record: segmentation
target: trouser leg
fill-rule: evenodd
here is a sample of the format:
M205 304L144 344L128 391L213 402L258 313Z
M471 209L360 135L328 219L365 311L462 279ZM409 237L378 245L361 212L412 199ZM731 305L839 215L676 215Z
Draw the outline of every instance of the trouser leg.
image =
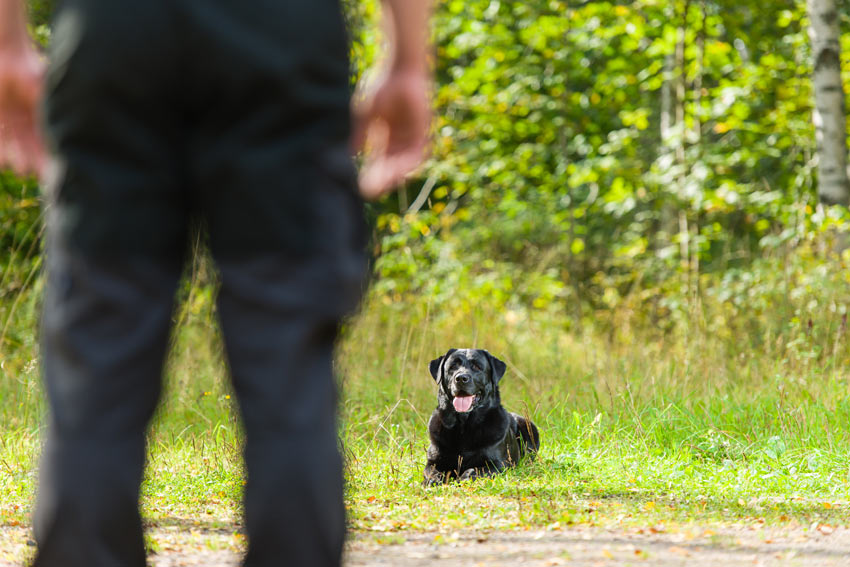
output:
M182 123L171 94L180 88L179 31L168 0L137 2L98 2L71 0L58 3L48 72L45 80L47 139L56 156L46 193L49 241L47 280L41 341L44 378L50 412L34 525L38 548L36 567L145 566L138 496L145 455L145 430L157 401L173 303L185 243L186 203L179 171Z
M34 565L72 567L145 566L142 526L138 509L139 488L145 457L145 432L158 398L179 264L127 259L97 260L57 244L48 249L48 273L42 328L43 373L50 406L49 429L41 465L39 490L34 526L38 549Z
M319 286L309 284L310 276L317 276L315 261L294 262L268 257L262 259L220 262L222 288L219 297L219 311L235 390L239 400L246 431L245 457L247 470L245 498L245 519L249 548L244 564L251 567L270 565L339 566L344 536L344 516L342 466L337 444L335 383L332 370L333 350L340 314L316 306L315 300L323 296Z

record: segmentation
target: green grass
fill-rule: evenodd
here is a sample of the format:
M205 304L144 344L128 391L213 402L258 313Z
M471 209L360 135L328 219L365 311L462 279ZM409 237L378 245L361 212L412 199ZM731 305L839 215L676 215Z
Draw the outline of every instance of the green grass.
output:
M686 337L633 337L628 342L588 331L581 336L569 333L557 314L475 311L436 314L428 304L388 305L373 298L345 328L337 363L343 392L341 411L347 475L346 503L353 530L563 529L575 524L648 526L663 529L747 523L783 525L847 524L850 495L850 405L846 350L833 351L832 358L793 357L742 349L696 330ZM168 367L166 395L151 431L148 469L143 489L143 510L151 525L230 528L239 520L243 470L240 459L240 427L222 360L221 347L208 301L188 301ZM505 406L530 416L541 427L542 447L539 457L497 477L431 488L420 485L427 439L426 422L435 404L435 386L427 369L428 362L452 346L485 347L509 364L501 386ZM4 360L0 436L0 525L27 524L34 495L43 408L32 348L16 348Z
M343 344L342 359L346 385L345 434L349 457L349 508L352 525L359 529L431 529L561 527L571 524L707 524L758 521L779 523L846 522L850 477L850 410L846 372L748 354L732 361L714 355L710 337L692 337L691 345L657 343L616 345L592 336L580 339L565 333L549 316L508 324L496 314L471 321L431 320L422 315L370 308L363 314ZM542 446L539 458L499 477L426 489L420 483L427 438L425 424L434 405L435 387L427 371L427 361L449 346L484 346L507 361L510 369L500 385L506 406L530 415L541 428Z

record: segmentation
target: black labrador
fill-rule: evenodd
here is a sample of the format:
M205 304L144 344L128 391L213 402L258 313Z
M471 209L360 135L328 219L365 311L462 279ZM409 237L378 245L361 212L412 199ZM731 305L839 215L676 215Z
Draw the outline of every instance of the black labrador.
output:
M466 479L495 474L517 463L526 453L533 457L539 449L540 443L538 429L531 421L519 415L508 412L502 407L498 384L506 370L506 364L483 349L450 349L446 354L430 362L430 372L439 386L437 407L431 417L428 425L431 444L427 452L427 461L424 473L426 485L444 483L453 478Z

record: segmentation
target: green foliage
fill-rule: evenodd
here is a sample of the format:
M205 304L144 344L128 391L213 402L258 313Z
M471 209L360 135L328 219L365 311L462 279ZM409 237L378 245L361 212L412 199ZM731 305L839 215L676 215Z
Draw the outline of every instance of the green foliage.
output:
M30 22L33 27L38 27L48 25L55 5L55 0L27 0L27 4Z
M0 359L5 362L3 370L14 375L34 367L30 356L18 356L16 352L19 348L25 353L29 353L35 342L32 325L37 318L38 294L41 287L40 273L41 261L41 206L37 185L32 180L22 181L0 170Z
M842 211L818 211L814 196L809 61L804 3L798 0L763 3L718 0L695 2L593 2L477 0L439 3L434 23L436 86L433 156L421 174L395 197L368 208L375 236L376 291L389 303L424 294L433 304L474 310L479 301L517 310L556 310L568 316L569 326L622 328L626 312L631 325L670 332L708 304L713 311L705 317L726 326L744 325L757 335L768 329L745 311L752 296L740 282L760 281L759 293L771 301L788 296L774 270L784 273L790 257L837 275L843 266L827 258L824 245L836 230L844 230L848 219ZM3 293L11 297L34 275L38 262L37 188L6 175L0 179L0 261L4 268ZM351 60L355 79L381 58L378 1L344 1L352 41ZM33 27L45 26L53 2L30 1ZM838 293L836 305L846 306L846 298Z
M799 243L812 245L799 253L835 275L842 269L813 241L847 229L847 215L841 210L818 212L813 180L810 69L804 2L793 0L769 3L716 1L690 2L573 3L554 0L523 2L480 0L439 4L434 27L437 119L432 160L397 196L371 208L380 257L376 262L377 284L388 302L423 293L438 305L462 294L468 304L497 298L503 305L560 310L572 317L574 326L621 320L624 305L644 326L668 329L691 316L702 303L727 295L725 285L737 278L762 280L770 270L780 269ZM420 191L427 196L424 207L413 211L408 205Z
M350 54L352 74L352 84L355 84L365 70L373 66L378 56L378 33L380 13L375 2L370 0L365 1L355 0L342 0L350 39L351 50Z
M35 259L40 252L39 239L41 235L41 203L37 184L31 180L27 181L20 180L6 172L0 171L0 267L6 277L20 277L19 270L15 269L17 264ZM19 289L19 285L4 286L2 292L13 293Z
M27 6L29 14L29 18L30 28L35 38L42 46L46 46L49 40L50 32L49 24L55 4L55 0L27 0Z

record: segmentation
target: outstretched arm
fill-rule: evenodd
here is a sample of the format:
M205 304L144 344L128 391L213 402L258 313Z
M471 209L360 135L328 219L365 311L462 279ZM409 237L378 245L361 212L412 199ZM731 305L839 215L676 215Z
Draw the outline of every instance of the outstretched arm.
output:
M42 92L44 63L32 43L27 33L24 8L22 0L0 0L0 167L11 167L17 174L39 174L43 170L45 155L38 126L37 111Z
M430 0L383 0L384 18L392 50L384 74L354 104L353 146L355 150L367 149L366 161L360 176L360 194L367 199L376 199L389 191L421 163L425 156L431 115L428 92L431 86L431 73L428 65Z

